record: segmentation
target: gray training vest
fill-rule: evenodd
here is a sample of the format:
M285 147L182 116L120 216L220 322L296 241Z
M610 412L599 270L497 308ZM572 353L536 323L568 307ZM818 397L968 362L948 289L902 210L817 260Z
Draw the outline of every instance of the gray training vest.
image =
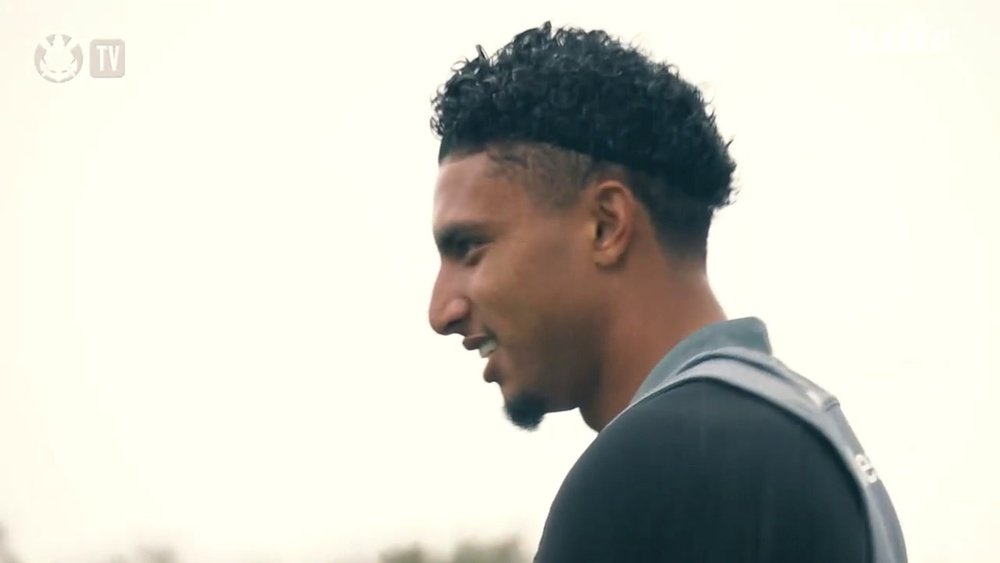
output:
M838 400L832 395L802 376L793 371L771 355L747 348L731 346L700 354L689 360L673 375L667 377L656 386L633 402L619 416L641 401L685 382L697 379L708 379L722 382L749 392L792 414L818 431L835 448L850 471L862 495L869 525L874 563L907 563L904 539L894 507L883 484L842 412Z

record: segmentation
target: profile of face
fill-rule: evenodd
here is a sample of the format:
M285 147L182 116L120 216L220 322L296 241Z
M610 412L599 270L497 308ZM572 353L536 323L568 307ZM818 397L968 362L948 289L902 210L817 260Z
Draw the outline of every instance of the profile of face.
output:
M500 385L506 413L513 423L528 430L537 427L546 413L574 409L595 384L602 310L607 288L593 260L596 224L584 201L558 211L544 205L507 175L497 174L495 164L485 152L444 161L440 167L433 208L433 229L441 260L430 303L429 321L438 334L463 336L464 347L485 357L484 380Z

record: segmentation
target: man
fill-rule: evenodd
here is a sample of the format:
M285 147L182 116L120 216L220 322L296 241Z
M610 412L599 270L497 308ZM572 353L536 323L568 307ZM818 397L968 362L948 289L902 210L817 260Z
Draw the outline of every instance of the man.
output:
M441 140L433 231L442 259L429 310L430 322L438 333L463 335L465 347L488 359L483 378L500 386L509 419L523 428L536 428L546 413L576 409L597 435L566 478L553 503L536 556L537 563L634 562L900 563L906 560L902 537L888 494L841 415L835 399L773 358L765 326L758 318L727 319L706 278L706 241L714 212L730 203L733 163L699 92L668 67L599 31L553 29L549 23L521 33L491 58L478 48L478 57L459 66L435 98L432 127Z

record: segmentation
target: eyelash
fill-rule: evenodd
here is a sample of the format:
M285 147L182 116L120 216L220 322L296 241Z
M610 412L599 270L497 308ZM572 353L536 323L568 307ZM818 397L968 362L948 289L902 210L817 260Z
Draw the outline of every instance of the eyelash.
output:
M458 245L460 258L464 261L469 261L470 255L479 250L486 244L486 242L478 239L464 239Z

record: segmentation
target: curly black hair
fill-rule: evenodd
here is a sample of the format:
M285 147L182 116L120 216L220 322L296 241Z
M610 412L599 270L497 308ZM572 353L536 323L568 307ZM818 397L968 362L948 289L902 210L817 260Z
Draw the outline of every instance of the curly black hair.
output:
M715 211L729 204L734 191L731 183L735 165L699 90L681 78L673 65L654 61L636 46L625 45L602 30L589 31L570 27L556 29L549 23L521 32L491 57L477 45L477 58L461 61L433 99L432 129L440 140L439 163L450 156L486 151L498 161L514 165L533 174L542 173L549 200L566 203L594 174L622 170L625 182L652 216L662 243L674 254L704 259L709 226Z

